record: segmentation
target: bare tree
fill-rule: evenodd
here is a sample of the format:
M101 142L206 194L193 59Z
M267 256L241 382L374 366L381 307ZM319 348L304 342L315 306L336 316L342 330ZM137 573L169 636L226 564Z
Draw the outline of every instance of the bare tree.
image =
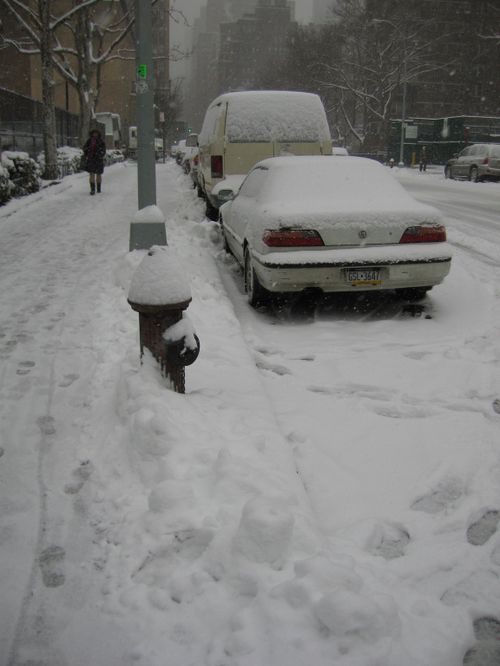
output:
M379 149L384 146L388 135L391 118L395 112L401 113L401 107L411 84L431 72L447 67L451 62L443 60L438 47L444 35L434 35L429 28L429 22L422 19L413 5L413 13L407 5L403 9L391 0L386 0L376 3L376 11L368 8L362 0L343 0L338 5L336 11L339 22L334 28L342 45L341 56L336 60L322 63L323 77L318 81L321 87L336 92L334 105L336 114L343 119L347 129L365 150Z
M62 18L59 24L59 30L54 33L53 63L58 73L74 87L78 95L80 112L79 133L81 143L85 140L94 117L101 87L101 79L102 69L105 64L116 59L135 59L135 52L134 48L119 48L130 32L135 19L133 10L98 5L98 14L94 5L75 5L81 10Z
M55 19L52 12L52 0L37 0L32 2L19 0L0 0L0 6L9 11L17 20L29 39L29 44L11 38L7 35L2 35L4 43L14 46L20 53L30 56L39 54L41 62L42 101L43 107L43 136L45 160L45 168L44 177L50 179L57 178L57 154L54 91L55 50L57 46L56 33L62 22L70 20L72 16L94 4L100 0L83 0Z
M29 47L22 41L3 35L4 42L13 46L21 53L27 55L39 55L42 62L42 80L44 111L44 137L46 173L56 174L56 146L54 100L54 76L56 72L74 87L78 95L80 111L79 133L81 143L86 138L98 101L101 85L102 67L114 59L135 60L135 41L127 48L122 47L124 42L131 32L135 21L135 4L129 0L123 0L119 3L106 3L101 0L72 0L69 8L55 16L52 11L52 0L0 0L0 4L12 13L30 40ZM174 21L186 21L182 11L173 8L168 12ZM176 51L172 57L178 58L184 55ZM152 4L156 4L157 0L152 0Z

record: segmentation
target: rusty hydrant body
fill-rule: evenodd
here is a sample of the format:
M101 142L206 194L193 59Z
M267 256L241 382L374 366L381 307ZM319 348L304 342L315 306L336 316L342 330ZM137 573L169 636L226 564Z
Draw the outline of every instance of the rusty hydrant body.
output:
M154 246L149 250L134 274L129 293L128 301L133 310L139 313L140 342L141 358L146 347L160 365L162 374L170 380L173 389L180 393L185 393L185 366L195 362L200 348L199 340L184 312L191 301L191 293L178 261L168 246Z

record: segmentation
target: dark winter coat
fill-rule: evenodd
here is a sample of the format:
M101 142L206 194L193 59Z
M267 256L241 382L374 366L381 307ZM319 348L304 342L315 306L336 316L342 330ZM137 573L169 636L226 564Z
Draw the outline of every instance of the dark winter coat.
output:
M98 174L102 174L104 169L104 159L106 152L106 147L99 132L94 143L91 135L83 147L83 151L85 160L85 170L90 173Z

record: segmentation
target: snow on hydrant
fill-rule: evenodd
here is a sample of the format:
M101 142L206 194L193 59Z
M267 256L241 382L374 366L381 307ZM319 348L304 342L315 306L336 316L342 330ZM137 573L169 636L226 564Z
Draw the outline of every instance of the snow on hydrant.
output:
M146 347L160 364L162 374L170 380L172 389L180 393L185 393L185 366L192 364L199 354L200 342L188 317L184 312L192 299L190 287L179 260L170 246L152 246L137 268L132 278L128 296L128 301L133 310L139 313L141 359Z

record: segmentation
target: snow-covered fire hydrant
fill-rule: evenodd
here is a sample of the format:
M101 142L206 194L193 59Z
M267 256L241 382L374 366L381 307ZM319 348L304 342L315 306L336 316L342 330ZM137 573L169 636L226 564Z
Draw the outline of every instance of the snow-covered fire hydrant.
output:
M128 301L133 310L139 313L141 359L146 347L160 364L163 375L170 379L172 388L179 393L185 393L185 366L192 364L198 356L200 348L200 342L188 317L184 312L191 301L191 291L179 261L169 246L153 246L144 257L133 275L128 296Z

